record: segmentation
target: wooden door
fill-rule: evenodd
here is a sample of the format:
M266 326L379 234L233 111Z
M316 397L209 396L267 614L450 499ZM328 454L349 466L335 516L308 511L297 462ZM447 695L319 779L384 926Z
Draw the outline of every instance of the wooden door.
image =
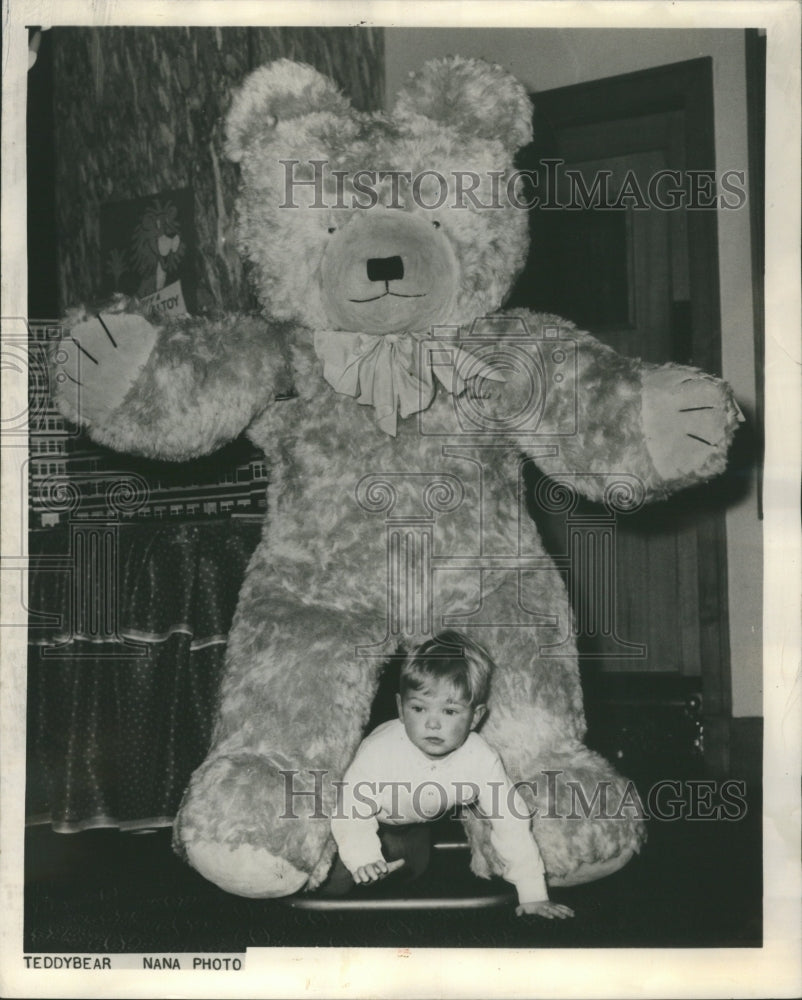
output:
M649 361L693 364L720 375L716 210L660 209L649 194L650 182L662 171L677 171L684 184L692 170L714 171L711 65L705 59L534 95L536 139L520 166L550 172L559 209L540 206L531 212L533 251L508 303L567 316L621 352ZM716 758L727 752L720 745L730 707L725 529L720 490L708 486L689 491L626 518L618 517L616 555L617 591L615 613L617 638L645 647L644 655L620 657L621 646L598 635L579 637L581 655L594 671L610 675L629 673L698 678L705 702L709 756ZM566 526L557 519L545 517L543 526L553 552L559 552ZM664 175L657 196L666 204L673 176ZM606 185L595 198L586 196L601 177ZM582 178L584 189L578 191L567 170ZM543 197L548 190L543 179L537 191Z

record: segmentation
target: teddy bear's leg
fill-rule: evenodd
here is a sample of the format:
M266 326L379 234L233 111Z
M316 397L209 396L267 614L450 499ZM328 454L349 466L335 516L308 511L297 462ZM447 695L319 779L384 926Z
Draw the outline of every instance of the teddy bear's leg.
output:
M377 684L380 660L358 654L356 646L378 641L383 623L367 615L350 614L319 606L309 606L269 585L270 573L257 551L245 583L230 638L212 751L192 776L173 829L176 849L205 877L227 891L254 897L282 896L323 880L334 853L328 825L336 794L336 783L350 762L362 736Z
M487 649L495 664L491 685L488 715L481 733L501 755L510 774L526 777L545 749L583 738L586 729L576 648L571 635L572 618L565 586L558 571L552 567L537 572L524 594L512 572L496 591L485 598L482 609L484 625L476 627L467 619L465 625L455 624ZM550 619L554 624L527 625L527 616L534 610L544 622ZM548 656L548 647L559 646L560 656ZM490 625L494 621L506 624Z
M643 841L643 819L636 802L631 808L617 808L635 795L633 787L605 760L582 745L585 723L577 657L570 631L571 616L565 588L557 570L540 571L526 596L527 607L552 617L557 624L534 628L525 624L525 615L518 624L466 627L465 631L485 646L495 663L487 721L481 733L500 754L512 782L523 782L522 793L529 808L538 807L532 824L551 883L569 884L598 878L625 864ZM510 609L519 606L521 600L516 581L510 577L485 603L485 621L510 621ZM474 851L473 867L480 874L498 870L485 823L470 819L467 827ZM558 647L561 656L550 656L548 647Z

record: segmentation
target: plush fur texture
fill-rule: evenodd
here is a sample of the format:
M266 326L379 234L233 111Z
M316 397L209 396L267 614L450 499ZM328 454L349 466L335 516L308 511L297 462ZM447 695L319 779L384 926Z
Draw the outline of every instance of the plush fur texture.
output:
M140 335L118 346L120 400L112 407L102 366L80 365L81 394L72 379L61 382L62 409L105 445L165 458L182 458L210 450L243 430L264 450L271 468L268 517L262 540L250 563L232 628L215 732L208 759L193 775L175 826L176 848L207 877L232 892L267 897L316 886L325 878L334 852L325 815L333 805L333 790L363 737L384 658L439 628L446 617L486 646L498 665L483 734L501 755L513 780L532 781L532 803L541 807L533 826L551 881L564 884L600 877L627 861L643 839L643 822L631 804L613 819L571 816L570 781L578 782L588 802L602 781L614 812L626 795L626 781L582 743L585 726L568 594L524 507L520 461L528 455L555 479L596 500L638 504L720 473L739 415L728 386L690 368L648 365L623 357L557 316L498 313L527 252L527 214L508 203L504 181L517 147L531 138L531 109L524 89L504 70L478 61L450 58L429 64L409 82L390 116L360 114L314 69L282 60L255 71L235 98L228 122L228 153L241 164L240 246L251 264L264 316L185 320L155 330L141 319ZM315 330L347 330L423 340L446 324L477 357L514 358L517 329L538 357L545 384L535 393L524 369L503 363L505 382L474 380L459 398L440 389L424 413L399 420L395 438L377 428L372 409L329 387L314 348ZM387 569L392 517L425 534L436 568L429 581L424 557L414 544L405 553L409 589ZM501 871L482 822L469 820L474 870L482 876ZM454 207L462 170L481 177L476 197L496 208ZM377 171L376 204L354 207L356 170ZM432 610L396 630L387 610L410 597ZM86 348L107 335L98 322L75 316L72 333ZM316 792L315 771L325 774L317 798L294 799L296 818L287 818L287 772L296 792ZM404 273L372 281L368 261L402 260ZM428 172L416 191L409 183L377 176L382 171ZM442 194L434 170L444 177L448 195L439 209L425 209ZM345 173L316 177L315 159ZM463 425L470 409L490 437ZM79 358L70 350L62 370L75 376ZM544 816L555 793L563 818ZM553 378L555 350L570 359ZM513 568L518 556L532 560L525 572ZM561 642L563 656L550 656L548 647Z

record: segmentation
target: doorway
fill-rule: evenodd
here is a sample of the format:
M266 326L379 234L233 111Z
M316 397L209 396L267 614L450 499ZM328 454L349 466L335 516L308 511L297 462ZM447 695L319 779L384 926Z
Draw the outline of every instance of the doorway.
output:
M540 205L529 212L533 248L507 304L566 316L621 353L656 362L687 363L719 376L721 369L712 60L704 58L535 94L535 142L522 153L519 167L538 172ZM692 489L618 521L616 555L616 634L646 648L643 655L622 658L603 636L586 637L579 643L585 688L610 698L612 692L643 692L635 701L659 690L687 716L688 699L698 698L697 749L709 771L726 770L728 721L731 713L725 522L723 504L726 485L715 483ZM558 516L544 516L542 526L548 544L558 551L566 529Z

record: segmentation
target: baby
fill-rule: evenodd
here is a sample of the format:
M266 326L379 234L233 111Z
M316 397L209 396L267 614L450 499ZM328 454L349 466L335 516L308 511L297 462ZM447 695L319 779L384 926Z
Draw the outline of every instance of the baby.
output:
M471 806L491 821L491 842L504 867L504 877L516 887L519 903L515 913L564 918L574 915L569 907L549 901L542 861L530 829L526 806L511 784L499 756L476 731L484 716L493 662L480 646L455 631L445 631L410 652L402 667L397 700L399 719L380 725L363 741L343 779L342 798L330 825L340 853L324 891L338 896L355 884L377 881L403 865L410 878L421 874L428 864L430 841L426 824L457 805Z

